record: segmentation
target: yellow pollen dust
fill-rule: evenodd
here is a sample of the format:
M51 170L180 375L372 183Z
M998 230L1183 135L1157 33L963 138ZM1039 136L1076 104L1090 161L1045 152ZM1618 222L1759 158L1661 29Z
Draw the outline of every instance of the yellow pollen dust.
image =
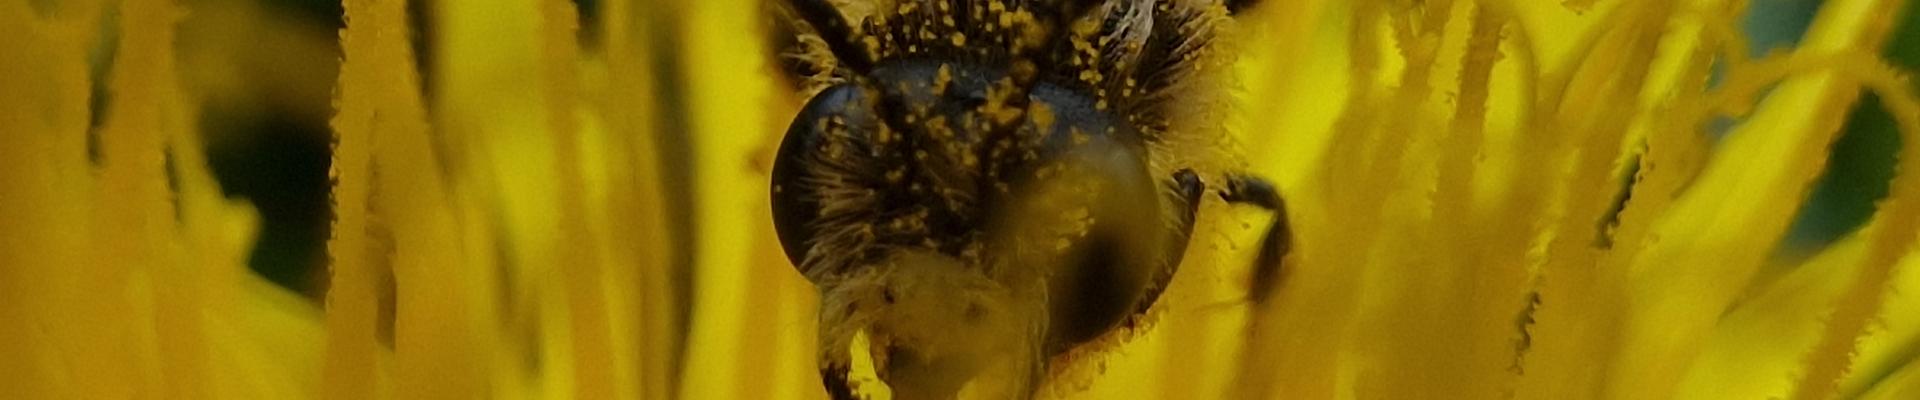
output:
M1029 106L1030 120L1038 127L1041 132L1051 131L1056 120L1056 115L1048 104L1037 102Z
M940 139L950 139L954 136L952 131L948 127L946 116L936 116L928 119L925 129L934 137Z
M867 51L872 54L878 54L885 55L883 51L883 47L878 37L872 36L867 36L863 38L862 42L865 46Z

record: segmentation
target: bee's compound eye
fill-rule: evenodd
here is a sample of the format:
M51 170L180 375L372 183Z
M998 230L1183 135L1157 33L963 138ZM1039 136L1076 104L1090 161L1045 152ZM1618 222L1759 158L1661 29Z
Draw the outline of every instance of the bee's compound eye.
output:
M1166 283L1153 281L1158 269L1168 267L1160 262L1166 257L1162 252L1171 238L1163 227L1164 215L1153 200L1157 195L1151 182L1130 182L1131 176L1113 174L1110 178L1116 187L1107 190L1092 206L1092 222L1083 238L1078 239L1054 268L1055 274L1049 282L1053 335L1058 345L1070 346L1089 341L1118 326L1141 307L1152 287Z
M1096 135L1051 159L1051 172L1020 183L1016 193L1017 200L999 216L995 240L1002 240L998 247L1016 268L1038 268L1046 271L1049 314L1048 351L1056 353L1095 339L1121 325L1147 302L1152 288L1165 282L1156 282L1171 239L1167 215L1159 200L1160 188L1150 177L1148 163L1142 152L1103 135Z
M797 265L803 262L812 242L812 226L821 209L820 200L808 182L815 163L834 154L826 147L837 137L847 137L846 132L874 128L878 126L865 90L853 84L842 84L825 89L808 101L792 121L775 158L770 188L774 225L783 249L790 261Z

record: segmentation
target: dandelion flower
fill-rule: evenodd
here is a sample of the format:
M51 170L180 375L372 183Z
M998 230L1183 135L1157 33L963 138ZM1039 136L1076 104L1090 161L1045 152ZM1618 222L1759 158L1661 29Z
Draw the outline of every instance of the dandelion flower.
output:
M1203 205L1190 255L1143 329L1055 371L1043 396L1065 398L1507 398L1538 399L1813 398L1899 399L1920 396L1920 279L1911 256L1920 228L1920 99L1908 74L1880 55L1915 7L1899 0L1826 0L1798 45L1753 58L1738 21L1748 1L1260 1L1237 16L1218 50L1238 57L1219 99L1231 104L1232 161L1277 180L1290 206L1295 243L1277 277L1248 270L1263 217L1211 201ZM331 86L331 224L324 295L311 301L245 270L261 217L245 200L224 198L207 164L197 100L248 82L220 71L187 69L175 43L187 15L213 10L216 1L74 0L0 4L0 218L0 360L0 392L23 398L473 398L706 399L825 398L814 362L814 293L784 257L770 221L767 187L774 149L803 98L768 42L780 17L762 0L415 2L346 0L338 75L297 78ZM1803 257L1782 257L1782 243L1823 171L1850 112L1862 103L1884 108L1901 134L1890 191L1864 226ZM848 14L871 13L874 2L842 1ZM287 33L264 22L243 32Z

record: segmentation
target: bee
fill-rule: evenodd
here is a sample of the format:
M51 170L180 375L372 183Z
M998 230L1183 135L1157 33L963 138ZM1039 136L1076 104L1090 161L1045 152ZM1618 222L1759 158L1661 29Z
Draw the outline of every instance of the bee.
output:
M953 399L964 389L1003 398L1030 398L1062 357L1109 336L1136 329L1182 263L1203 197L1211 192L1227 202L1275 211L1255 261L1256 283L1277 270L1291 242L1283 199L1270 182L1238 171L1220 123L1224 112L1227 55L1222 34L1246 2L1209 0L977 0L881 2L856 20L830 0L782 0L796 33L793 61L812 87L777 149L771 177L772 218L785 255L819 292L818 361L826 391L836 399L855 398L848 378L855 335L865 334L878 376L901 399Z

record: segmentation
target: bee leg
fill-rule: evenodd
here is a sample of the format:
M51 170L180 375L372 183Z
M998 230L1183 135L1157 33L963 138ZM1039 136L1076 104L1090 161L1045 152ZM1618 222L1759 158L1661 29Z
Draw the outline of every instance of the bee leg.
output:
M835 365L821 367L820 372L823 385L829 398L835 400L858 400L848 382L849 367Z
M1236 175L1229 178L1225 189L1219 193L1222 199L1230 203L1253 205L1274 212L1274 218L1264 235L1249 285L1249 299L1256 304L1263 302L1279 280L1283 260L1292 248L1292 236L1285 201L1273 184L1261 178L1247 175Z

